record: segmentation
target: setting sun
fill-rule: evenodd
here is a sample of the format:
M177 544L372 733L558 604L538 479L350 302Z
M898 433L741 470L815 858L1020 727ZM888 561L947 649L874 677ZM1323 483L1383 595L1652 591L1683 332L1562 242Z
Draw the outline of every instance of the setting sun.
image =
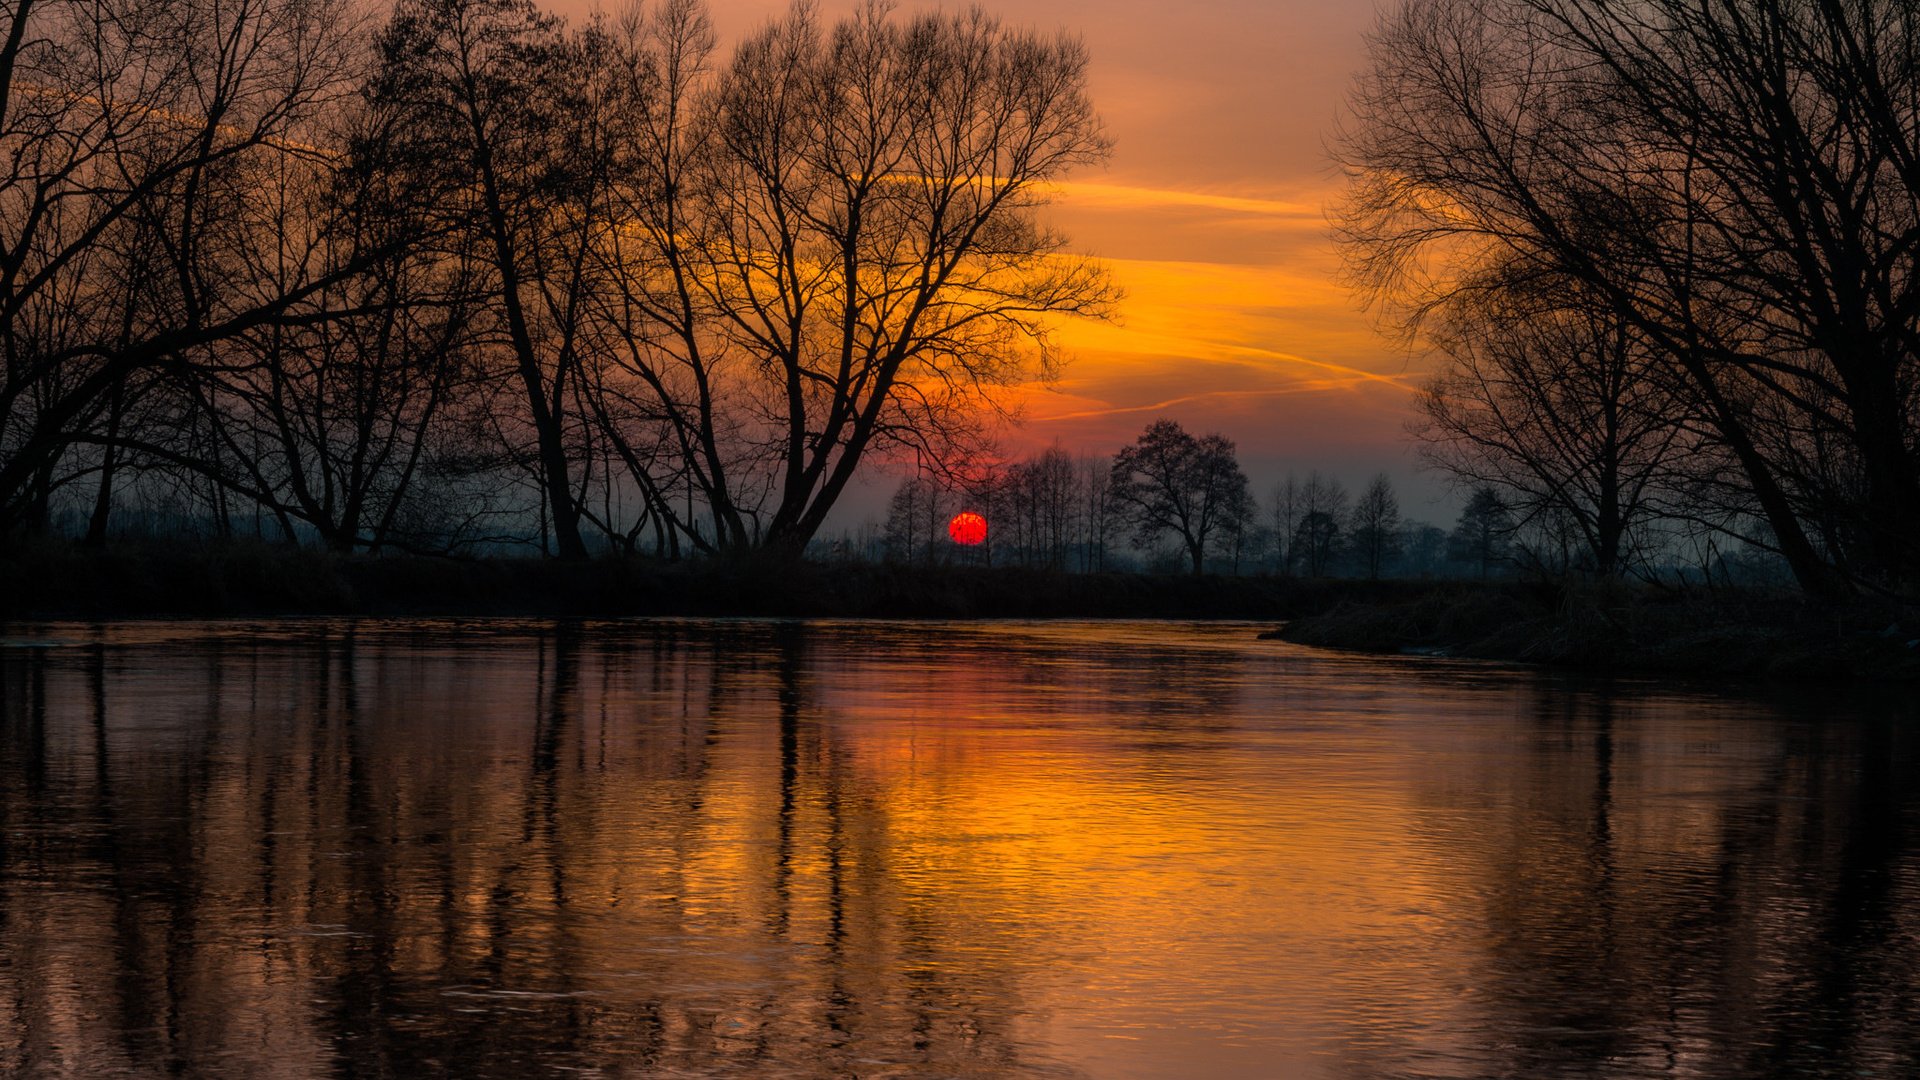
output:
M963 511L952 518L948 525L948 535L953 542L962 546L977 546L986 540L988 533L987 521L981 514L971 511Z

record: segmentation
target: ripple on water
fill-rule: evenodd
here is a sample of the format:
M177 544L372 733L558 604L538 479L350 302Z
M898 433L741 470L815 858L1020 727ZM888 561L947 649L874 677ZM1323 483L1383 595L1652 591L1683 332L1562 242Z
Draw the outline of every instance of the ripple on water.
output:
M1255 638L1256 626L1145 623L301 621L37 626L0 641L0 987L14 1021L0 1028L0 1073L287 1074L1252 1077L1901 1075L1920 1049L1920 862L1915 703L1846 695L1738 697L1652 681L1604 683L1438 658L1334 656Z

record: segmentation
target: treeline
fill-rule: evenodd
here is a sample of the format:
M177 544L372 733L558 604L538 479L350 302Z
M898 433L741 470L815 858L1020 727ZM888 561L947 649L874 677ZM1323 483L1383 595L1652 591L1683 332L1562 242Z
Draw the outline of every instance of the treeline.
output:
M674 0L571 27L525 0L402 0L368 19L354 6L295 0L17 0L0 23L0 539L63 531L99 544L130 521L358 551L450 552L524 543L558 555L803 550L862 462L884 455L965 456L999 387L1049 371L1051 319L1104 313L1113 295L1100 267L1073 255L1039 217L1054 181L1109 150L1086 92L1086 52L1074 38L1012 29L978 10L897 18L876 2L830 24L804 4L723 51L698 0Z
M886 520L836 538L829 547L842 558L923 566L986 565L1081 573L1132 570L1319 578L1485 578L1515 575L1561 578L1587 570L1571 537L1539 520L1529 521L1494 487L1475 488L1452 528L1404 517L1391 479L1378 473L1355 496L1340 480L1316 471L1285 476L1263 501L1254 496L1231 441L1218 434L1195 437L1171 420L1158 420L1116 455L1071 454L1058 443L1026 458L966 473L922 471L902 480L890 499ZM975 548L949 538L948 523L963 510L979 513L990 523L987 539Z
M1591 572L1612 577L1654 560L1678 535L1775 552L1807 595L1829 601L1855 596L1920 596L1920 274L1920 8L1904 0L1407 0L1380 22L1339 149L1352 185L1338 216L1354 280L1402 330L1434 346L1443 360L1416 429L1432 461L1472 485L1489 487L1521 521L1564 536Z

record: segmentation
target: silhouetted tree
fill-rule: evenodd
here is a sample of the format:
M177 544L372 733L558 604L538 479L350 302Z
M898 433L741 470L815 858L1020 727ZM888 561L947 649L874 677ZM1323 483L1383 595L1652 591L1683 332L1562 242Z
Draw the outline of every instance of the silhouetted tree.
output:
M1428 523L1415 521L1407 524L1403 530L1403 573L1427 578L1443 572L1447 557L1448 537L1446 530Z
M598 288L592 251L615 226L609 188L613 148L608 126L626 102L601 100L608 44L597 26L569 36L558 18L540 11L530 0L402 0L379 42L382 65L373 92L393 112L410 142L394 155L398 167L416 171L457 245L449 254L480 259L489 271L480 292L498 328L523 407L500 417L503 434L512 439L510 420L521 418L532 428L533 458L547 523L561 558L585 558L581 498L570 456L569 433L586 419L580 397L586 298Z
M1174 421L1162 419L1151 423L1135 443L1122 449L1114 458L1110 491L1115 511L1133 530L1138 543L1150 543L1170 531L1182 542L1195 575L1203 573L1209 540L1238 526L1253 512L1247 479L1237 463L1232 442L1217 434L1195 438Z
M1297 514L1290 544L1290 564L1301 568L1308 577L1319 577L1330 573L1342 538L1342 523L1347 517L1349 499L1346 488L1336 479L1313 470L1302 484L1292 488L1293 479L1290 474L1288 481L1292 510Z
M1765 523L1753 539L1778 549L1808 593L1830 597L1856 586L1909 591L1920 578L1920 277L1914 273L1910 236L1920 222L1920 99L1909 91L1920 60L1920 22L1898 1L1699 3L1677 0L1410 0L1380 25L1341 153L1355 182L1340 216L1355 277L1413 325L1446 305L1517 279L1569 280L1608 308L1685 395L1688 415L1668 419L1699 422L1740 478L1740 515Z
M1436 337L1446 363L1420 396L1421 419L1412 426L1427 460L1465 483L1496 485L1522 523L1546 517L1576 533L1590 567L1600 578L1616 575L1634 531L1658 510L1657 499L1667 490L1677 449L1694 443L1687 430L1683 403L1676 401L1653 355L1625 324L1598 305L1567 306L1582 290L1565 281L1480 293L1448 308Z
M117 499L140 497L224 536L243 526L341 550L527 540L577 559L596 541L632 553L650 531L655 551L803 550L863 462L876 452L930 462L983 460L1008 387L1054 372L1058 315L1103 316L1116 295L1099 265L1074 255L1040 217L1061 178L1109 153L1087 93L1086 49L1072 37L1012 29L980 11L896 17L878 2L830 24L802 3L721 59L702 4L679 0L570 28L530 0L398 0L380 31L362 35L349 6L282 0L215 6L193 0L30 0L10 5L0 42L0 533L44 528L77 502L68 486L92 477L88 540L103 541ZM1105 539L1063 451L1020 467L1024 559L1054 567Z
M1088 455L1078 463L1081 506L1080 520L1084 530L1081 546L1083 571L1106 570L1106 555L1110 537L1113 515L1110 495L1111 469L1108 460Z
M886 553L889 560L904 563L919 561L931 563L945 538L944 532L954 503L931 477L916 475L903 480L891 498L885 528Z
M1511 512L1497 490L1487 485L1474 489L1451 535L1450 545L1456 559L1474 564L1480 577L1485 578L1495 564L1504 560L1514 527Z
M1354 548L1365 565L1368 579L1377 580L1387 562L1398 554L1401 539L1399 533L1400 517L1398 503L1388 477L1383 473L1375 476L1353 507L1349 532Z
M351 91L350 32L344 8L295 0L215 6L186 0L20 0L10 5L0 38L0 384L0 530L45 526L53 490L76 476L62 464L75 447L124 438L130 395L152 388L152 373L193 361L238 335L311 318L293 311L310 296L360 269L352 264L264 281L247 273L250 242L248 203L256 184L309 147L316 119ZM116 458L98 463L103 485L109 484Z
M797 553L817 529L871 450L892 448L935 461L968 456L981 419L995 413L994 389L1052 371L1054 316L1102 314L1114 295L1101 268L1075 256L1036 217L1059 179L1109 152L1086 91L1086 52L1076 39L1011 30L978 10L896 20L875 3L828 28L804 4L747 40L710 79L702 78L709 37L690 4L670 4L659 19L633 33L630 65L659 91L622 172L624 234L614 238L620 292L608 322L625 343L618 359L683 440L693 479L715 521L714 547L762 546Z
M1330 573L1341 542L1340 518L1337 513L1325 510L1309 510L1301 516L1293 543L1300 556L1300 563L1307 577L1320 577Z
M380 118L374 110L343 131L341 141L356 146L347 169L321 172L297 162L256 186L251 202L255 223L251 273L277 287L358 263L364 269L310 295L293 312L308 317L297 325L278 324L238 336L203 364L198 385L215 453L193 464L271 513L290 540L293 519L304 523L330 548L342 551L387 545L431 546L431 540L412 534L406 508L422 475L432 473L443 447L438 443L457 396L470 390L477 374L473 364L473 264L444 258L418 241L423 219L379 160ZM448 501L457 493L441 488L430 497Z

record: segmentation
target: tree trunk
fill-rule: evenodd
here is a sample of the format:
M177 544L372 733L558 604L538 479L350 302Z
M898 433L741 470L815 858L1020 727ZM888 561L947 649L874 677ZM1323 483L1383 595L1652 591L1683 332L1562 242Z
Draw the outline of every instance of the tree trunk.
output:
M1854 393L1852 405L1856 438L1865 474L1867 499L1864 511L1867 539L1867 562L1881 586L1898 595L1907 595L1920 584L1920 492L1906 443L1905 432L1897 414L1899 398L1888 370L1886 378L1875 378L1872 385Z
M124 384L115 384L110 397L108 425L102 459L100 478L87 532L83 540L83 546L98 548L105 544L110 521L113 498L113 489L118 460L116 443L123 415Z

